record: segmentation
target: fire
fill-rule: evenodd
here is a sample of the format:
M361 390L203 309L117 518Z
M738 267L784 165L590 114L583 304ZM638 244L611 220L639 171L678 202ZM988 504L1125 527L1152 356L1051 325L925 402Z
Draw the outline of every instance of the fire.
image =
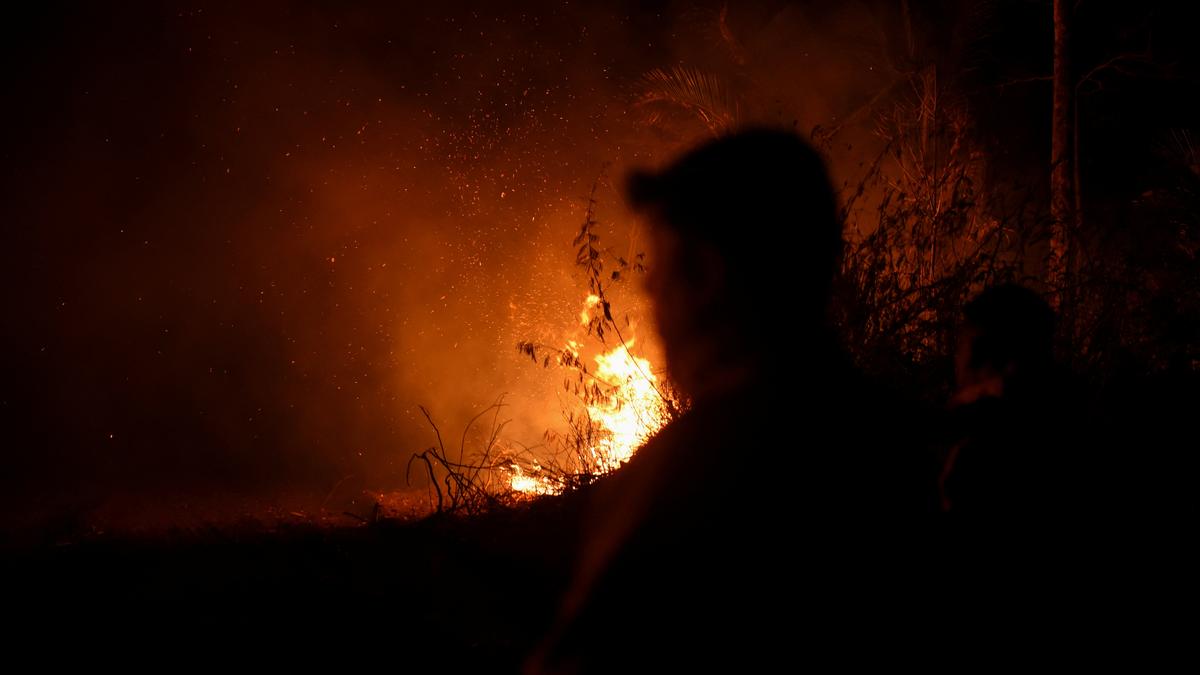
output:
M667 405L660 390L661 385L650 361L631 352L634 340L630 339L608 351L594 355L595 369L591 372L600 387L601 395L585 397L585 405L588 416L596 431L596 441L585 451L590 457L591 470L601 474L613 471L629 460L641 446L670 420ZM514 464L510 478L510 486L513 491L529 495L555 494L561 489L546 477L537 475L541 468L536 466L529 472ZM588 295L580 314L581 324L586 325L591 321L590 312L602 302L598 295ZM578 358L583 347L580 343L570 339L564 349Z
M585 326L589 324L591 320L590 311L601 302L599 296L593 294L586 297L584 308L580 311L580 324Z
M556 487L549 483L542 478L535 476L525 475L519 465L514 464L511 468L512 473L510 483L511 489L516 492L528 495L545 495L557 493Z
M667 423L667 418L659 388L649 360L629 353L632 340L594 358L598 366L596 378L614 387L615 393L601 401L588 404L588 412L605 433L599 443L592 450L599 465L606 471L614 470L631 458L638 448Z

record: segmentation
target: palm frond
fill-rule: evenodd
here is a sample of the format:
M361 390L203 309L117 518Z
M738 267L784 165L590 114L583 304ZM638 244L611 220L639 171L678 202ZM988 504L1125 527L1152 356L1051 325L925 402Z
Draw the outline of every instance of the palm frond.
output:
M678 108L696 116L715 135L736 125L739 118L739 101L719 77L691 68L677 66L668 70L654 69L644 75L641 82L641 92L634 105L645 110L647 123L653 125L662 122L665 108Z

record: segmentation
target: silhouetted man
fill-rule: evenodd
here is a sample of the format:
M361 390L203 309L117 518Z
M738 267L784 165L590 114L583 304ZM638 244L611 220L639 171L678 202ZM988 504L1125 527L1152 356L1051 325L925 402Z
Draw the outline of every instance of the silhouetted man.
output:
M847 643L895 632L896 599L909 558L896 533L907 531L922 503L895 412L871 394L840 351L826 318L831 282L842 255L842 235L834 195L821 157L793 133L753 130L718 138L691 151L660 172L633 174L628 197L650 222L653 246L647 282L673 381L692 402L689 410L639 451L629 464L597 486L585 544L555 632L529 669L533 672L599 672L773 669Z
M1073 482L1066 457L1080 441L1078 433L1068 436L1079 402L1069 395L1053 358L1054 313L1045 301L1031 290L1008 283L985 290L965 307L955 362L956 388L949 404L957 438L946 459L940 482L943 509L963 518L987 518L995 523L1045 519L1066 509Z
M956 388L949 404L950 427L955 439L942 470L940 485L946 527L939 541L939 595L935 602L945 620L947 642L972 646L972 658L989 653L1045 655L1070 650L1072 658L1083 651L1071 641L1083 636L1092 649L1130 636L1130 617L1144 618L1145 608L1133 609L1147 577L1137 569L1145 549L1127 545L1108 504L1121 484L1105 474L1097 446L1105 441L1088 418L1085 396L1053 359L1054 314L1046 302L1029 289L1007 283L983 291L964 308L956 359Z

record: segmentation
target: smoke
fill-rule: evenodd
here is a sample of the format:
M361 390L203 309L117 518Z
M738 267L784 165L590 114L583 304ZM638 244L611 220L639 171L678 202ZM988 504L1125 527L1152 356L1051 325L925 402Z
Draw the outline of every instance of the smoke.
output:
M634 103L646 71L680 64L713 74L739 95L741 121L791 125L802 134L850 115L887 81L875 35L879 19L862 6L757 4L725 10L721 3L604 6L551 3L503 9L488 3L441 3L434 11L404 2L352 7L315 3L210 3L184 10L153 6L48 10L24 19L7 47L20 72L7 131L4 256L4 352L9 364L1 401L6 437L4 494L10 521L34 521L54 512L142 524L284 504L312 505L367 489L398 489L409 456L434 441L418 405L429 407L446 438L456 439L471 416L507 392L509 433L532 445L559 419L561 378L528 362L513 348L518 339L560 344L578 335L577 317L585 291L569 245L593 182L598 184L604 241L623 252L637 249L637 225L620 202L620 179L628 167L656 163L708 132L684 113L650 125ZM637 324L643 303L634 278L618 297ZM638 322L638 343L661 363L649 324Z

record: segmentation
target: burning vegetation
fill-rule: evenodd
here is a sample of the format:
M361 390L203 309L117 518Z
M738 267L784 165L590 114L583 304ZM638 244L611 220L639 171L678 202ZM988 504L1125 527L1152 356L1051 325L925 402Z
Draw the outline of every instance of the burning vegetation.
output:
M854 620L877 597L848 598L887 578L910 592L895 623L952 643L922 613L974 628L960 589L985 587L1013 570L974 568L954 550L957 533L974 534L969 510L1045 532L1056 511L1077 515L1044 541L1055 545L1090 525L1104 552L1034 580L1061 582L1098 570L1081 586L1086 611L1124 580L1141 592L1182 556L1144 552L1156 528L1185 544L1195 475L1183 463L1200 379L1200 50L1195 49L1198 3L1069 1L94 3L19 7L1 44L14 71L6 117L0 352L7 358L1 396L0 539L10 613L41 637L170 631L172 639L244 633L270 648L283 644L380 645L437 662L424 670L515 673L580 585L594 599L613 602L605 620L577 624L611 659L666 645L660 616L694 620L673 652L702 661L705 647L771 644L792 651L797 631L774 618L811 608L812 589L832 591L829 616ZM776 379L737 406L703 399L763 383L739 379L748 369L696 366L718 387L687 386L688 359L670 359L644 276L663 269L642 235L618 179L749 127L779 131L818 150L838 203L829 231L843 233L824 314L802 311L805 241L733 210L714 219L748 264L781 273L752 295L696 315L759 325L736 338ZM846 510L893 515L906 503L935 534L843 558L846 540L867 541L870 527L841 527ZM597 586L587 573L618 568L619 537L650 521L661 529L636 539L651 552ZM1110 550L1136 552L1146 569L1106 567ZM630 616L675 584L665 614ZM772 209L778 221L803 228L807 209ZM731 613L724 602L764 598L779 604ZM801 600L784 603L777 587L799 583ZM722 632L747 616L742 643Z
M579 335L558 347L521 340L516 349L546 369L555 368L564 371L562 409L566 430L547 429L541 446L530 447L500 435L507 423L499 420L504 404L502 397L467 425L456 462L449 460L439 432L428 412L423 410L440 444L412 458L422 463L436 498L436 511L476 511L528 497L557 494L586 485L624 465L644 443L676 416L684 403L649 360L635 352L634 321L623 315L624 333L606 292L610 284L621 283L624 275L645 273L643 252L635 253L633 264L601 247L596 228L596 182L588 198L584 220L572 244L577 247L575 262L586 278L588 292L578 316ZM466 440L473 424L490 413L492 426L479 453L466 453Z
M594 177L653 165L700 141L749 125L791 129L820 148L836 179L847 244L834 290L833 319L858 366L929 404L946 399L959 308L985 287L1023 283L1053 302L1061 318L1056 343L1064 362L1099 391L1124 377L1187 377L1200 364L1196 131L1188 67L1195 61L1179 10L1062 4L1040 3L811 3L800 5L705 3L651 15L599 6L422 10L416 7L279 9L88 10L88 20L66 25L48 15L34 24L11 61L46 68L26 75L14 129L49 129L14 145L10 222L31 224L9 234L7 340L15 374L6 410L15 437L9 513L73 513L72 523L231 517L247 511L370 519L376 497L408 485L453 509L480 483L485 503L582 485L619 465L681 409L637 287L644 264L618 190L604 177L580 203ZM458 440L408 461L435 419ZM44 44L108 55L102 60L52 59Z

